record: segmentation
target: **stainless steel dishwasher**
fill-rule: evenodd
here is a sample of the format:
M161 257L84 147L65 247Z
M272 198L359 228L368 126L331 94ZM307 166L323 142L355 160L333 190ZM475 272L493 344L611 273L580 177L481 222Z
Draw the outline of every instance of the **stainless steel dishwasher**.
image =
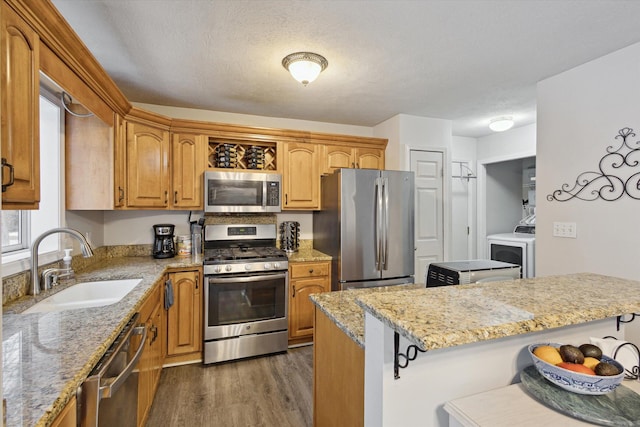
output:
M138 325L139 313L136 313L130 320L111 346L95 366L81 386L77 389L78 413L78 422L81 427L96 427L117 426L121 427L136 426L137 422L137 414L138 374L137 365L143 351L146 338L146 329L144 325Z

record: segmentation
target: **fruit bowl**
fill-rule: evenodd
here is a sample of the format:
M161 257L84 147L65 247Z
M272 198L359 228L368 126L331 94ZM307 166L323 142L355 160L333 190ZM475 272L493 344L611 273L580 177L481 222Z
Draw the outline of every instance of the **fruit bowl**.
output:
M546 345L558 348L562 345L555 343L538 343L527 346L535 367L542 376L552 383L566 390L579 394L596 395L600 395L608 393L612 391L620 385L624 377L624 369L620 363L613 359L603 355L600 360L611 364L617 367L620 373L618 375L608 376L590 375L572 371L565 369L547 362L537 357L533 352L539 346Z

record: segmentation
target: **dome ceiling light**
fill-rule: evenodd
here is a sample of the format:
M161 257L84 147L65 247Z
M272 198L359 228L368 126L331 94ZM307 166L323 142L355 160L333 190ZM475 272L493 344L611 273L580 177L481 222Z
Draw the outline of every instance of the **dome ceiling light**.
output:
M305 86L316 79L322 71L326 69L328 65L328 61L323 56L309 52L297 52L288 55L282 59L282 66L289 71L294 78Z
M505 131L513 127L514 122L511 116L504 116L502 117L495 118L490 121L489 126L490 129L495 132L500 132Z

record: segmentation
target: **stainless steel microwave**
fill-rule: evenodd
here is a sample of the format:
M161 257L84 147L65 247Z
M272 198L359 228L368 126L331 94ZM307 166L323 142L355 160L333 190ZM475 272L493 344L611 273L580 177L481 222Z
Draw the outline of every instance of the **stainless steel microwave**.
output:
M204 175L204 211L208 213L272 213L281 211L281 174L266 172L216 171L206 171Z

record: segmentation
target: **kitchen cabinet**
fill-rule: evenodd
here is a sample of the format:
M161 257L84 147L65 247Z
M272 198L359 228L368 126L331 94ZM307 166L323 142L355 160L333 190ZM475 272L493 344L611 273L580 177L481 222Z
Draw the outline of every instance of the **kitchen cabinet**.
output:
M315 308L315 332L313 354L314 365L313 392L313 414L315 427L329 427L340 425L357 427L364 426L364 349L360 347L348 336L323 312L319 308ZM335 398L338 396L349 396L349 399Z
M65 198L66 210L106 210L113 209L115 205L113 189L114 183L114 137L113 128L96 116L86 117L77 117L66 113L65 120Z
M138 363L138 426L144 426L156 391L164 359L163 343L165 338L166 330L163 326L163 310L161 307L162 297L160 284L156 284L154 288L143 304L140 310L141 317L147 330L147 339L144 350Z
M336 169L343 168L381 169L384 169L384 150L376 148L355 148L346 146L334 145L323 145L323 155L321 161L322 165L321 170L323 174L332 174Z
M1 133L2 178L2 209L38 209L40 197L39 118L39 38L36 32L8 6L3 2L1 6L1 17L0 52L3 65L0 72L0 111L2 124Z
M113 193L114 208L123 208L126 204L126 192L125 194L127 174L126 173L126 140L127 136L126 129L126 121L123 117L116 115L115 119L113 143L114 157L113 165L114 169L113 178L113 185L114 195Z
M77 407L76 398L72 396L72 399L68 402L60 413L56 418L51 425L51 427L76 427L77 423Z
M282 176L284 190L283 195L282 208L285 210L308 210L319 209L320 205L320 175L318 158L320 158L320 146L316 144L304 143L293 143L289 142L285 143L283 152L284 164L282 170L283 178Z
M289 320L288 324L289 340L289 344L296 344L313 341L314 327L314 306L309 297L311 294L331 291L330 274L331 265L329 261L322 261L320 262L292 262L289 266Z
M170 280L173 287L174 303L167 311L167 334L166 361L170 363L194 361L201 360L203 321L203 296L202 271L200 270L172 272L167 275L167 280Z
M206 150L208 143L207 138L203 135L177 133L172 135L171 159L172 191L171 207L187 210L203 210L203 174L207 164Z
M163 128L127 120L126 127L126 207L145 208L166 208L170 206L169 195L170 188L169 171L169 158L170 146L169 131Z

